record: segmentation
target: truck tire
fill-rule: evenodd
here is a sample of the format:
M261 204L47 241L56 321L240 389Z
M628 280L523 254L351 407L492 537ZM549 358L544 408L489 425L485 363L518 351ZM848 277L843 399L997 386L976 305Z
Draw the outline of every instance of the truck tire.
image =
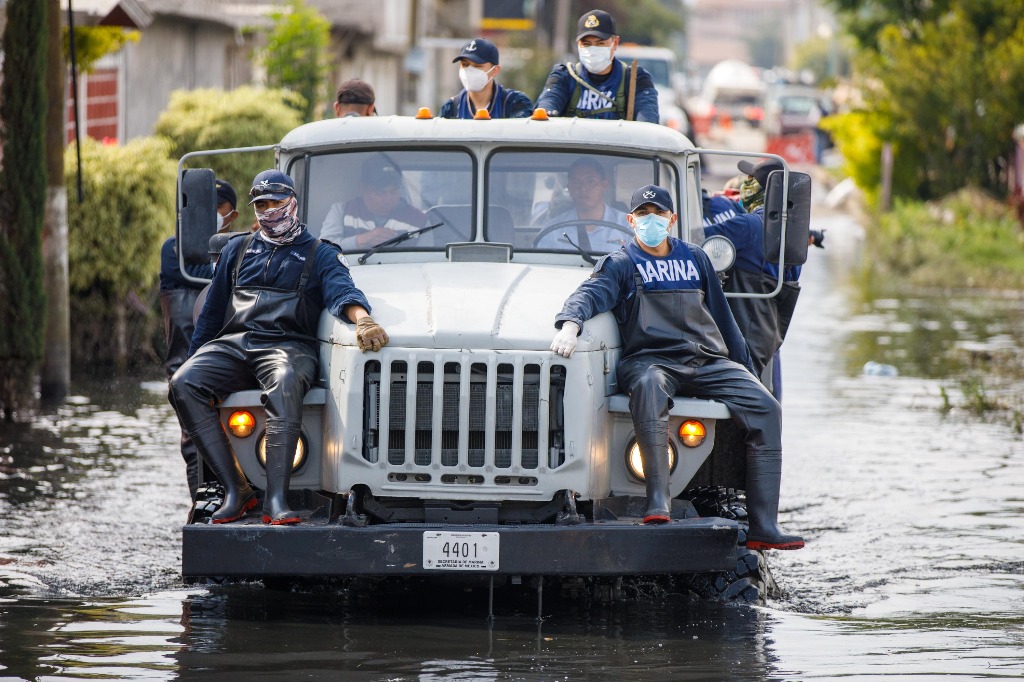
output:
M700 598L725 602L764 605L769 598L776 598L782 595L770 571L764 552L750 550L740 543L737 547L736 565L733 570L723 572L690 574L681 577L680 586ZM747 529L745 499L741 491L730 488L706 486L686 490L681 496L691 501L700 516L714 516L737 521L741 524L737 542L744 543Z

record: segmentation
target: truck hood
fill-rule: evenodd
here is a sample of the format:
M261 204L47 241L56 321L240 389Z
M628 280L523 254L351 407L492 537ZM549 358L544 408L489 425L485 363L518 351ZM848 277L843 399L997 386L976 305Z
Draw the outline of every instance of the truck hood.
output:
M587 268L507 263L463 263L435 262L370 265L353 268L352 276L371 304L373 318L389 333L391 345L397 347L449 349L457 348L547 351L555 333L554 320L565 300L591 274ZM618 331L613 317L605 313L586 323L577 348L582 351L619 347ZM319 337L334 344L355 345L355 326L325 313L320 320Z

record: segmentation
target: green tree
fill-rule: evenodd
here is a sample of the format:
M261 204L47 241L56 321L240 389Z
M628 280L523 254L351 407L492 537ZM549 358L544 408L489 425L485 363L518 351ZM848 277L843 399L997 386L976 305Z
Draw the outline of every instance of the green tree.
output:
M167 139L170 156L176 160L188 152L264 145L278 143L287 132L302 123L296 108L301 96L282 90L268 90L250 87L243 87L228 92L212 89L173 92L167 109L160 115L153 133ZM257 173L274 165L273 151L259 154L233 154L196 157L187 166L213 168L217 176L230 182L239 194L241 204L253 178ZM242 204L239 209L242 214L235 223L240 226L250 224L254 215Z
M72 300L72 336L77 339L74 349L78 359L109 361L122 365L128 364L129 350L144 345L145 339L131 338L129 320L134 310L147 310L140 302L155 288L160 266L160 244L174 232L176 165L169 157L169 144L160 138L139 138L125 145L106 145L86 137L82 144L82 180L85 201L79 203L74 189L77 183L74 144L66 150L65 179L68 190L69 238L69 281Z
M142 36L139 31L129 30L114 26L87 26L83 27L75 26L75 47L76 67L83 72L90 72L97 61L106 55L118 52L129 42L138 42ZM65 58L70 65L70 31L66 25L62 31L63 46Z
M267 38L267 45L262 56L269 86L291 90L301 94L305 101L299 109L304 121L310 121L326 95L326 85L330 67L328 61L330 38L330 23L314 8L307 6L303 0L290 0L288 4L270 13L274 24Z
M3 36L4 56L2 85L0 89L0 141L3 151L3 167L0 171L0 415L11 421L34 406L36 377L42 352L45 300L43 285L42 233L46 201L45 134L46 108L45 71L47 47L47 4L36 0L10 0L7 4L7 22Z

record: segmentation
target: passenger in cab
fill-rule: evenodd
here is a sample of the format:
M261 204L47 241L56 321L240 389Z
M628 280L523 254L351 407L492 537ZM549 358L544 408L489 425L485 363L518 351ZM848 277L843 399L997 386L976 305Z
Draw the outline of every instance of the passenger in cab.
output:
M333 108L336 116L340 118L354 116L358 117L376 115L375 100L375 92L370 84L358 78L354 78L344 82L338 87Z
M671 521L671 500L669 488L668 417L674 395L716 400L728 406L733 421L744 430L747 448L746 485L749 525L745 546L751 549L800 549L804 544L802 537L784 534L777 523L781 474L781 412L779 404L751 373L749 356L708 256L698 248L668 235L678 219L668 190L649 184L633 192L629 221L636 235L625 247L599 260L590 276L566 301L554 324L559 329L550 349L565 358L572 356L584 323L596 315L613 310L622 340L622 354L617 367L617 381L630 395L630 408L643 465L648 506L643 523L658 524Z
M227 242L215 273L208 297L199 316L187 360L170 380L170 398L182 426L225 489L222 506L212 516L213 524L236 521L257 505L256 495L248 483L222 427L215 403L233 392L259 388L266 413L266 492L262 522L275 525L299 523L300 517L287 506L287 495L293 458L299 440L304 396L318 375L317 327L322 310L354 324L359 349L377 351L389 342L387 334L369 315L370 307L363 293L354 284L340 249L314 238L298 218L298 204L292 177L272 168L256 175L250 193L260 231Z
M402 176L394 164L382 153L368 158L362 163L360 181L360 195L348 201L334 203L329 210L321 229L320 239L337 244L345 251L365 250L403 233L426 226L426 214L411 205L402 195L403 187Z
M541 236L536 245L538 248L559 249L572 249L565 235L585 251L605 253L618 249L629 240L631 229L625 212L606 204L605 197L610 184L607 171L596 158L582 157L569 166L567 185L572 207L548 219L540 232ZM556 228L544 235L544 229L553 228L562 223L568 223L564 230ZM621 225L623 229L618 230L606 223ZM589 219L600 223L586 223Z
M660 123L657 91L650 73L641 67L634 69L614 57L619 41L613 17L602 10L592 10L579 17L578 24L577 47L580 63L557 64L551 71L535 107L547 110L548 115L600 119L624 119L655 123Z
M441 108L440 117L450 119L473 119L478 109L485 109L491 118L526 118L532 115L533 105L528 96L519 91L503 87L495 81L501 70L499 63L499 50L489 41L482 38L475 38L464 45L460 53L452 62L459 64L459 77L464 89L460 93L446 101Z
M194 310L206 284L185 279L179 266L176 237L172 236L165 241L161 249L161 267L159 275L161 309L164 321L166 346L165 365L168 380L187 359L194 328ZM216 211L217 226L216 235L227 237L233 222L237 217L237 194L229 182L216 178L215 185L217 206ZM191 498L195 499L198 487L198 457L195 446L183 430L181 440L181 453L186 465L186 475ZM209 279L213 277L213 265L208 263L200 265L186 265L186 272L194 278Z

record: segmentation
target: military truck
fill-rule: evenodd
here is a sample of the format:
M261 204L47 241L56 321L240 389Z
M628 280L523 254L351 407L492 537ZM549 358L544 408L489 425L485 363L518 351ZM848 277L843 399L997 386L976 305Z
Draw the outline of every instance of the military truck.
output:
M302 125L274 146L278 167L296 180L302 220L317 235L332 209L360 195L362 162L380 156L401 175L401 199L423 214L423 227L369 249L345 252L354 279L392 339L380 352L360 352L353 325L324 312L319 323L319 381L305 396L301 441L295 453L289 503L304 519L297 527L265 526L256 512L230 525L208 523L220 500L212 484L195 504L183 531L182 574L189 581L213 578L482 578L492 586L541 577L606 581L641 575L678 576L710 596L760 601L772 585L762 555L743 549L743 441L729 435L729 409L713 401L677 398L670 419L672 522L659 526L643 526L645 485L627 402L614 373L621 345L615 320L607 313L586 323L576 353L568 360L549 351L555 315L601 254L579 244L566 170L579 159L595 160L605 171L606 216L622 216L633 189L652 182L671 190L680 216L678 237L703 243L700 154L740 155L697 149L680 133L664 126L636 122L548 119L540 113L527 120L456 120L404 117L341 118ZM809 180L785 168L769 180L766 231L772 257L790 265L806 256ZM178 237L182 262L204 261L213 227L213 171L188 167L193 157L250 150L204 150L181 159ZM257 491L264 490L264 415L258 389L225 396L218 409L244 473ZM633 231L618 217L605 223L630 240ZM728 243L708 248L718 261L728 261Z

